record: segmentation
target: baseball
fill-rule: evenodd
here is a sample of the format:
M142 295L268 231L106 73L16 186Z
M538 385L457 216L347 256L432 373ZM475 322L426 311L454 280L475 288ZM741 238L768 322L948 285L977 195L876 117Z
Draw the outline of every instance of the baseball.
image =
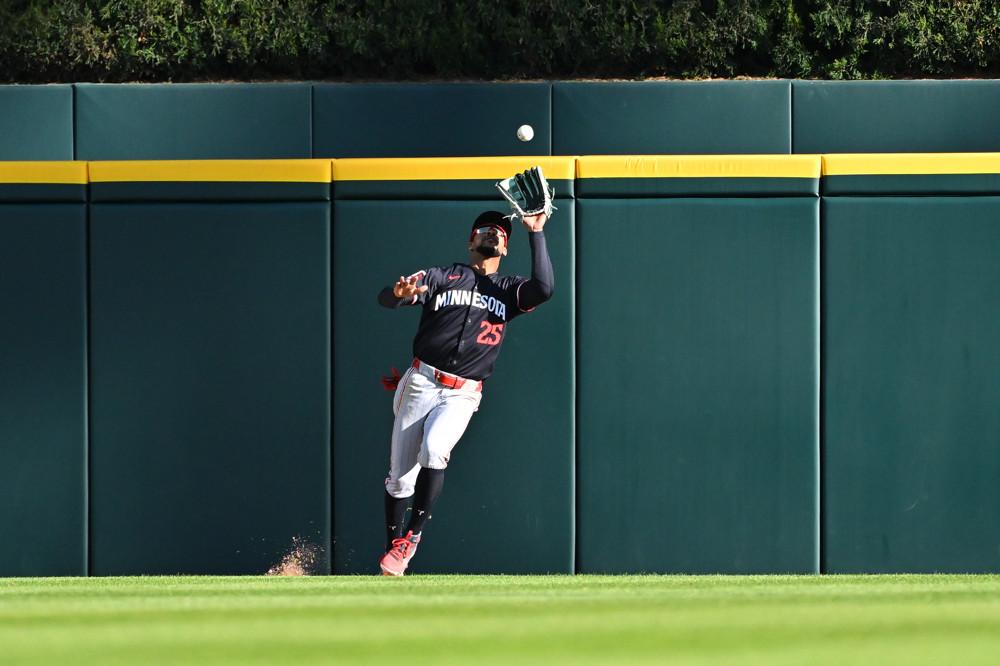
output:
M519 127L517 131L517 136L520 140L525 142L530 141L533 137L534 133L533 128L529 125L526 124Z

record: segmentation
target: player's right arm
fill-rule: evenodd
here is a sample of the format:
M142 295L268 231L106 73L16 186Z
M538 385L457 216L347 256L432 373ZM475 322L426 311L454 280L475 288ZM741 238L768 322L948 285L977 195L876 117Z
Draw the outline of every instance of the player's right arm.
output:
M407 277L400 276L395 285L384 287L378 295L378 300L381 305L388 308L395 308L405 304L412 304L416 303L418 295L427 291L429 287L425 284L419 284L426 273L422 271Z

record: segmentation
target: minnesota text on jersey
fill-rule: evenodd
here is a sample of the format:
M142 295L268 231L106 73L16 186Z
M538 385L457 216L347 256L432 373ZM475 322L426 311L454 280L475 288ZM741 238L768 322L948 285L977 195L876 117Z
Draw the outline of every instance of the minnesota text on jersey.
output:
M506 308L504 303L491 296L482 296L478 291L460 290L451 290L438 294L435 298L433 309L438 310L442 307L453 305L460 306L469 306L484 309L499 317L502 321L506 321Z

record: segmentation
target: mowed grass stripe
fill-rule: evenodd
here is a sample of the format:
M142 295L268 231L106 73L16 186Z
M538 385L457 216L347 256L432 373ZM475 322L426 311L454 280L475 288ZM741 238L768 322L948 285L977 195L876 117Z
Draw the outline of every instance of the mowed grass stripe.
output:
M411 664L538 663L845 664L994 664L1000 652L1000 576L411 576L401 579L374 577L179 577L0 579L0 664L352 664L400 661Z

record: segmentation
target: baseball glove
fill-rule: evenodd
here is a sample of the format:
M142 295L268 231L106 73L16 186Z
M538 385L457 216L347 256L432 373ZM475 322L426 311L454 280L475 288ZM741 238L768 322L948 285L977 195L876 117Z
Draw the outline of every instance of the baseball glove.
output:
M547 182L540 166L537 166L495 184L497 188L511 206L513 214L521 218L544 213L549 217L556 208L553 204L554 190Z

